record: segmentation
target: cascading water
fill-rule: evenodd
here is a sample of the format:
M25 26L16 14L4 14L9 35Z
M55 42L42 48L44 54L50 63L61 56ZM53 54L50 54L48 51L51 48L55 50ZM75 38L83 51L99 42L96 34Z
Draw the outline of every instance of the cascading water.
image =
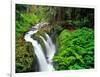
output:
M45 45L46 49L46 55L48 62L52 62L52 59L56 51L55 52L56 48L55 50L55 45L53 43L51 39L48 35L49 34L45 34L46 37L46 41L41 35L40 37L43 41Z
M37 57L39 64L39 68L40 66L39 71L53 71L54 70L52 62L52 59L56 51L55 46L52 41L48 34L45 34L46 40L41 36L40 37L43 41L45 45L46 49L46 58L45 56L43 52L44 52L41 46L37 41L38 40L34 40L31 36L38 31L39 28L41 28L41 23L37 24L36 26L32 27L32 29L28 32L26 33L24 39L28 42L32 43L33 47L34 47L34 51ZM43 28L43 24L42 22L42 26Z

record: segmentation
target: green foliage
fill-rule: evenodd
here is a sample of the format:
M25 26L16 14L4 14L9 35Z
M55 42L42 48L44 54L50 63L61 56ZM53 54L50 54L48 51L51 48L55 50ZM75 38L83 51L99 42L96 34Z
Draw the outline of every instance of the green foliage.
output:
M40 21L50 22L54 22L57 18L57 16L55 19L55 17L58 13L58 11L59 7L50 6L52 7L46 6L41 6L37 7L37 10L35 12L35 13L38 17L39 16ZM59 18L60 18L60 17L59 16Z
M16 36L19 36L21 34L27 31L27 30L29 30L30 27L39 22L39 21L38 17L35 14L32 14L32 13L29 14L29 13L21 13L19 12L19 13L15 13L18 14L16 15L17 16L16 18ZM19 17L18 19L17 17ZM18 15L18 16L17 15Z
M33 54L32 50L33 52L32 45L29 43L27 43L23 42L23 45L20 41L20 40L16 42L16 72L20 73L18 72L25 72L33 70L31 69L32 65L32 61L33 61L35 55L33 55ZM19 42L19 43L18 44L18 42ZM21 44L21 45L20 46L20 44Z
M58 50L57 54L55 55L53 60L54 60L55 69L58 70L67 70L76 69L74 70L79 69L84 69L93 68L94 66L94 33L92 29L87 28L83 28L81 29L76 30L73 32L71 32L67 30L63 30L57 39L59 43L59 46L57 50Z
M77 28L87 27L92 28L93 28L94 24L93 26L93 20L91 20L87 17L83 17L85 18L81 18L76 20L67 20L67 22L71 24L72 25L73 25Z

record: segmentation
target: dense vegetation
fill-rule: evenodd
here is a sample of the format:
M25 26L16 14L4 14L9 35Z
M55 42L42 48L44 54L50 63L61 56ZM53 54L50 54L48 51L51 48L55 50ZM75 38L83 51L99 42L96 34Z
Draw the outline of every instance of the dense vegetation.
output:
M36 56L34 53L34 49L30 43L26 43L24 39L24 34L33 26L38 23L42 22L46 22L51 23L45 29L50 35L52 38L57 47L56 48L57 51L53 59L54 66L56 70L68 70L85 69L94 68L94 9L92 8L79 8L63 7L45 6L26 5L20 4L16 4L16 72L20 73L21 72L27 72L38 71L38 66ZM42 34L43 30L40 30L36 35Z
M55 57L54 56L54 61L56 70L64 70L69 69L67 70L78 69L84 69L93 68L94 66L94 54L93 56L94 52L94 33L92 29L86 28L81 28L83 29L78 29L72 32L69 31L64 29L60 34L58 38L57 39L59 42L58 52L57 53Z

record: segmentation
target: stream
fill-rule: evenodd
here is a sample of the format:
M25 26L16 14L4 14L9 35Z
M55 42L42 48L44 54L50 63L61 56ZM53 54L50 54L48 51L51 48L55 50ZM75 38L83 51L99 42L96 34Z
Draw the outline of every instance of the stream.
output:
M52 63L53 61L52 60L54 55L56 51L55 45L54 44L52 40L48 34L46 32L45 34L45 38L42 36L39 37L43 40L45 46L46 52L46 54L42 53L44 52L42 47L40 43L38 43L38 41L32 38L32 35L39 31L39 29L43 27L45 24L46 23L39 23L37 24L30 29L25 35L24 38L26 42L28 42L32 43L33 48L34 46L34 51L38 61L39 67L39 71L54 71L55 70Z

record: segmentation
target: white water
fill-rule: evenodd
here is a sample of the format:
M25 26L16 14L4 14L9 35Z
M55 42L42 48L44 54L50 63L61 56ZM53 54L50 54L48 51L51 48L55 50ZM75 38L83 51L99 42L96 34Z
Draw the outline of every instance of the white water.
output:
M52 59L56 51L55 46L52 41L50 37L49 38L48 34L45 34L46 38L46 40L41 36L40 36L44 43L46 48L46 55L48 62L52 62Z
M37 32L41 25L41 24L42 23L38 24L35 26L31 28L35 28L26 33L24 39L28 42L32 43L32 44L34 48L35 53L37 57L39 64L39 71L53 71L54 69L52 63L52 59L56 51L55 46L52 41L48 34L45 34L46 40L41 36L40 36L44 43L46 48L46 58L45 56L43 52L44 52L41 46L37 41L38 40L34 40L31 36L35 33Z

